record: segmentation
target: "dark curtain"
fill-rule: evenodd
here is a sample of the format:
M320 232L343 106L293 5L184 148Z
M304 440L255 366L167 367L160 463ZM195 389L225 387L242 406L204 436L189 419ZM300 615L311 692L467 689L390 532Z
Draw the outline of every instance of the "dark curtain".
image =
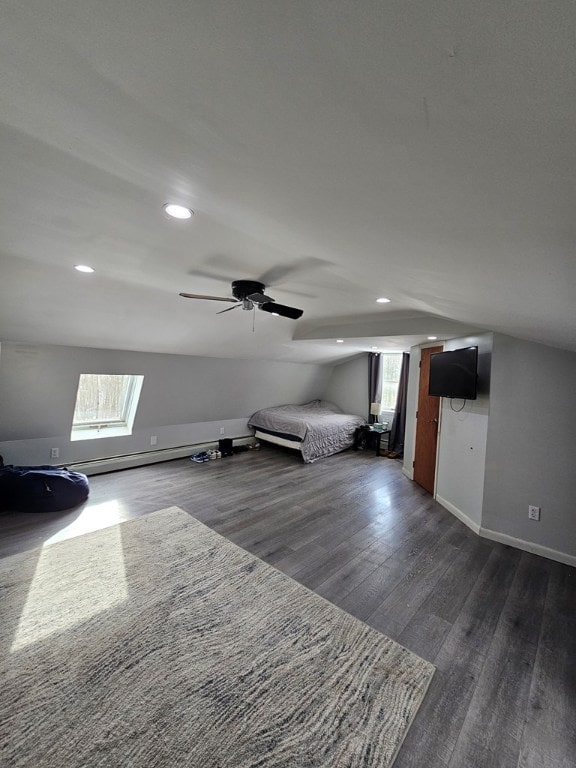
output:
M399 457L403 457L405 435L406 415L406 405L409 365L409 353L403 353L395 411L395 415L389 439L388 450L395 453Z
M381 378L381 357L380 353L369 353L368 358L368 424L376 423L377 417L370 414L370 407L373 402L380 402L381 398L381 389L382 385Z

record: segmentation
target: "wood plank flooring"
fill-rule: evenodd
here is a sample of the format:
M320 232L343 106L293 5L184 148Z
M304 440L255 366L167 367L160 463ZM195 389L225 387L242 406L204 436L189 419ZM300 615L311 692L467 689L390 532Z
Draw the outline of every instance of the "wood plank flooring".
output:
M415 484L404 477L399 462L352 450L307 466L294 454L272 446L199 465L186 459L92 477L90 501L82 508L68 513L43 515L1 514L0 557L177 504L210 527L438 666L427 696L396 760L395 768L574 768L576 761L576 569L477 537Z

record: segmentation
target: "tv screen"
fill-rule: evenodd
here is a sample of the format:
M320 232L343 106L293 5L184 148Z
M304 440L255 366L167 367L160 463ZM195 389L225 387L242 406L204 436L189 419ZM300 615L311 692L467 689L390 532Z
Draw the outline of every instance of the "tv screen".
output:
M474 346L456 350L437 353L430 355L429 395L470 400L477 399L477 370L478 348Z

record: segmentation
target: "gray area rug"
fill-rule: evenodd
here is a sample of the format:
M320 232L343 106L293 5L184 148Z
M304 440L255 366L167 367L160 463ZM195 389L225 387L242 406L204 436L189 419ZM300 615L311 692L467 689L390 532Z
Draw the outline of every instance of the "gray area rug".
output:
M433 675L433 666L220 536L175 506L137 519L0 561L1 628L0 710L0 765L32 768L152 767L249 768L390 767Z

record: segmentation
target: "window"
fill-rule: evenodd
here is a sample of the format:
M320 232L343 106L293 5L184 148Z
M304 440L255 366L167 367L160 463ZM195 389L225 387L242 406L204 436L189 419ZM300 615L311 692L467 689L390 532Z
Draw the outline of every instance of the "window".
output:
M381 410L387 411L395 411L397 394L402 362L402 353L383 353L381 360L382 382L381 405Z
M132 434L132 427L141 390L143 379L142 375L109 374L80 374L72 427L71 440L81 440Z

